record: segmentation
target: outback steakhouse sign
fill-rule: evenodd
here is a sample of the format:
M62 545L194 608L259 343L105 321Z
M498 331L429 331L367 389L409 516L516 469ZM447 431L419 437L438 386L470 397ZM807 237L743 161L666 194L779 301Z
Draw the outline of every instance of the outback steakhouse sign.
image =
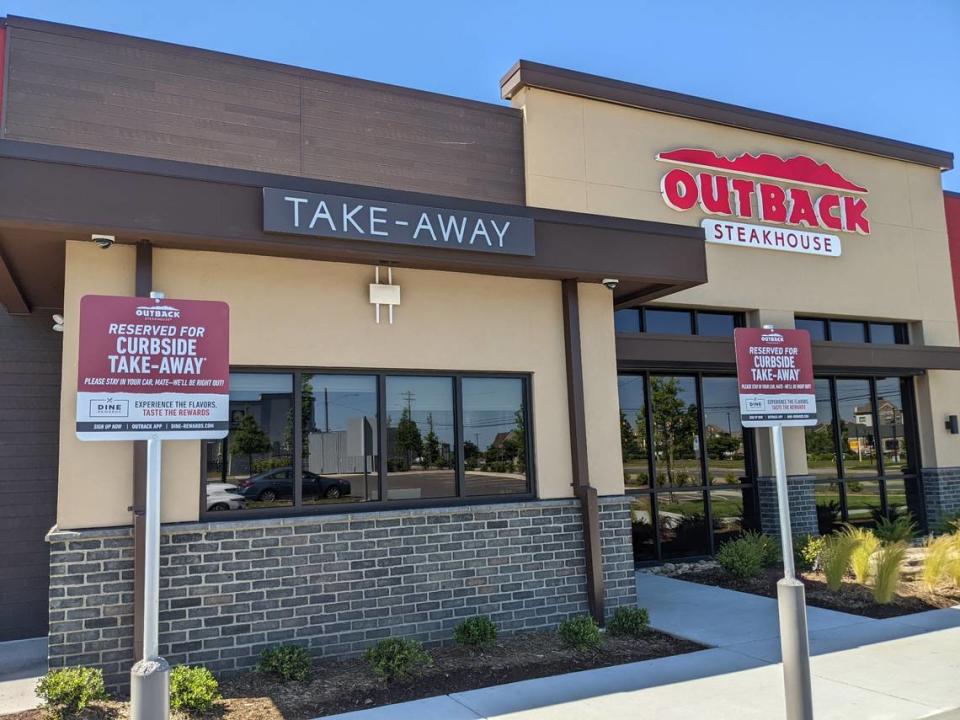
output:
M817 415L810 336L807 331L794 329L772 330L761 328L736 328L734 334L739 394L742 423L746 427L816 425Z
M850 181L826 163L819 163L806 155L783 158L771 154L751 155L746 153L731 159L705 149L683 148L657 154L657 161L680 166L667 171L661 178L661 193L666 205L682 213L697 207L704 213L726 219L703 219L707 242L830 256L841 255L841 242L837 232L869 234L870 224L867 216L866 188ZM740 220L756 220L764 224L745 223Z
M78 379L76 433L81 440L185 439L219 439L227 435L229 414L229 362L228 353L229 309L223 302L86 295L80 302Z

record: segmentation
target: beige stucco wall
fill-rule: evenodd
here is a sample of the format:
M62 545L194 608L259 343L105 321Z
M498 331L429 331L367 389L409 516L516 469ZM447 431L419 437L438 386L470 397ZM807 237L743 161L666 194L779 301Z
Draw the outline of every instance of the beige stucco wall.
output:
M154 251L154 286L171 297L224 300L231 305L231 365L503 371L532 372L534 430L537 477L540 497L566 497L572 493L560 282L401 269L393 273L403 295L394 325L376 323L367 295L374 269L366 266L230 254L166 250ZM89 293L132 294L134 279L134 250L120 245L105 252L90 243L70 242L67 247L62 413L58 524L63 528L115 525L130 522L132 443L113 442L81 443L74 436L77 333L75 319L80 296ZM601 286L581 286L584 368L587 377L588 457L601 494L622 492L616 416L616 393L611 294ZM200 470L199 442L164 443L163 522L197 519Z
M871 235L841 234L843 254L838 258L706 244L709 283L659 300L661 304L724 308L746 311L753 317L776 318L780 326L792 326L794 313L910 321L915 337L930 345L959 345L940 176L939 170L900 161L542 90L526 88L514 96L513 103L524 110L527 201L529 205L697 226L705 216L698 207L685 212L673 211L660 196L660 178L672 165L655 161L657 152L683 147L705 148L727 155L768 152L785 157L802 154L824 161L849 179L867 187ZM943 415L960 410L960 373L934 371L918 382L924 466L960 466L960 441L945 432ZM806 470L801 433L794 432L787 445L789 471L800 474Z

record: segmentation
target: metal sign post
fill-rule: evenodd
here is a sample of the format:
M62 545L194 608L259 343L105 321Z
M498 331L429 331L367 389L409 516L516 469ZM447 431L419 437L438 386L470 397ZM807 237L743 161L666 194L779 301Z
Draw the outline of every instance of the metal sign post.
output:
M777 330L768 325L761 328L739 328L734 331L742 424L747 427L769 427L776 482L784 575L777 585L778 607L787 720L813 720L812 688L809 661L809 647L804 584L796 578L784 445L783 427L816 424L816 404L809 333L798 330Z
M169 664L160 656L158 635L162 440L220 439L227 435L229 427L229 307L223 302L166 299L163 293L152 292L150 298L85 295L80 301L76 435L83 441L147 440L144 564L143 655L131 669L131 720L169 720Z
M787 720L813 720L812 689L809 660L809 647L804 584L795 577L795 568L787 483L782 425L773 425L770 429L775 468L784 573L784 578L777 582L778 608Z
M131 668L131 720L167 720L169 716L169 664L159 655L158 638L161 475L161 461L162 441L157 438L147 439L147 478L145 512L144 585L144 623L143 658Z

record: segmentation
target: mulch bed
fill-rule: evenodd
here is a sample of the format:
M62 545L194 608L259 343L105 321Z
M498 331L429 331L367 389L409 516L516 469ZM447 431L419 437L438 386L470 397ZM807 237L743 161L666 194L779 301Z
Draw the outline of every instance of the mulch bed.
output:
M894 617L960 605L960 589L950 586L939 587L932 593L920 580L908 579L902 582L897 595L890 604L877 604L873 599L871 587L858 584L851 577L847 578L839 591L830 590L827 586L824 575L818 571L798 574L805 586L807 605L880 619ZM752 579L739 579L718 568L707 570L692 571L671 575L675 578L773 598L777 597L776 582L783 577L781 569L768 569L762 576Z
M584 652L563 648L553 632L533 632L503 638L486 651L477 652L454 646L432 649L433 665L416 679L387 685L377 680L362 660L331 661L317 660L311 681L282 684L257 673L248 673L223 681L220 688L225 699L207 717L229 720L307 720L317 717L535 678L668 656L701 650L704 646L649 629L641 638L606 638L601 650L594 652ZM83 720L125 720L128 716L126 703L111 702L92 707L79 717ZM0 720L40 720L45 716L39 709L0 716Z

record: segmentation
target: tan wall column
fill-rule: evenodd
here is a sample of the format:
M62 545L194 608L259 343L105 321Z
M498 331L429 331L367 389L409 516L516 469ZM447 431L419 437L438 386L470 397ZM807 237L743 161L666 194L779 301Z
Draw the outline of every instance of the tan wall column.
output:
M784 444L787 476L806 475L808 471L804 431L802 427L784 428ZM757 327L769 324L777 328L795 328L794 314L791 310L773 309L760 309L749 314L749 325ZM758 475L763 476L772 476L775 472L773 465L772 451L769 431L763 428L758 428L755 434L757 444L758 464Z
M917 411L920 437L921 464L923 468L942 467L960 467L960 435L951 435L944 425L948 414L960 415L960 372L941 370L930 370L924 375L916 378Z
M83 442L77 439L75 432L80 297L87 294L133 295L135 287L135 246L116 245L105 251L91 242L67 241L65 248L66 258L62 376L57 524L62 529L91 526L131 525L133 442Z
M589 473L591 482L601 496L625 494L619 422L619 405L614 324L613 319L613 293L600 283L578 283L578 290L581 318L581 352L582 358Z

